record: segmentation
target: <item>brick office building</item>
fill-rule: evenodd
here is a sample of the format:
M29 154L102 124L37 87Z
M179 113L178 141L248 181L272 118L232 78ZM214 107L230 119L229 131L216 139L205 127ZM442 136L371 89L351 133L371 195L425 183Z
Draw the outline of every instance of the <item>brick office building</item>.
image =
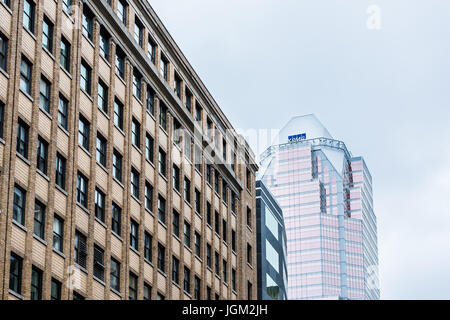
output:
M97 0L93 1L63 0L0 0L0 210L0 299L253 299L257 298L256 259L255 172L254 155L243 138L233 132L231 125L146 0Z

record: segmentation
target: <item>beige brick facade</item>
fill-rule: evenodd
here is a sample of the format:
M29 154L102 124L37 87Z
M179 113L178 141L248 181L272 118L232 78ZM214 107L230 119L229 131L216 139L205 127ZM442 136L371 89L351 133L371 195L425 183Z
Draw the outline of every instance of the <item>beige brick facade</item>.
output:
M137 299L144 299L144 284L151 288L151 299L195 299L195 278L200 279L200 299L207 299L210 291L212 299L253 299L257 297L255 172L254 155L243 138L231 131L232 126L146 0L127 0L126 25L117 17L118 0L72 1L71 14L65 13L62 0L13 0L9 6L0 0L0 34L8 40L6 70L0 69L0 102L4 103L3 134L0 140L0 299L31 299L32 268L42 271L41 299L51 299L53 280L61 284L61 299L73 299L74 293L86 299L128 299L130 295L130 271L137 276ZM25 158L17 152L17 126L19 118L29 126L28 154ZM26 192L24 225L13 219L15 185ZM19 292L10 289L10 259L12 253L22 260ZM20 88L21 62L23 56L33 64L30 95ZM75 263L75 232L86 236L86 268ZM48 142L47 174L37 168L37 151L38 137ZM50 112L40 108L40 87L41 75L50 81ZM45 205L44 231L42 238L35 233L35 200ZM83 206L77 200L77 173L82 173L88 180L87 205ZM104 251L104 280L94 276L94 245ZM88 151L79 144L79 123L80 115L90 123ZM56 184L56 153L66 159L65 189ZM64 221L62 251L54 249L54 215ZM83 60L91 69L90 94L80 88L80 67ZM66 71L60 64L60 43L63 36L70 44L70 68ZM42 46L44 17L54 25L51 52ZM32 32L23 26L25 1L29 1L35 6ZM120 263L120 287L117 291L111 288L111 257ZM105 193L105 216L103 220L96 217L95 189ZM58 107L60 95L68 101L67 129L59 123ZM98 79L107 86L107 113L98 107ZM121 227L118 233L112 231L112 202L122 209ZM106 164L97 162L97 134L106 140ZM122 156L122 181L113 176L113 150ZM123 130L114 123L114 103L117 99L123 104ZM138 250L130 247L130 218L138 224ZM83 13L92 15L92 39L82 33ZM109 58L104 58L100 53L100 30L108 34ZM115 57L119 46L125 57L123 78L117 74ZM133 196L131 188L131 167L139 173L139 197ZM132 144L132 118L140 124L140 146ZM174 142L174 127L175 119L187 133L181 139L179 146ZM136 70L141 76L141 99L133 93L133 75ZM159 173L158 152L161 148L166 154L166 176ZM165 224L158 217L158 196L166 199ZM142 47L134 40L136 16L142 24ZM172 216L174 210L180 214L180 236L174 236ZM158 244L165 248L165 272L158 268ZM145 258L144 233L152 235L150 260ZM146 158L146 134L154 140L153 159ZM191 226L190 246L185 246L183 236L184 220ZM172 257L179 259L179 285L173 280ZM174 189L173 169L174 163L180 170L180 192ZM190 291L186 292L183 286L184 267L190 269ZM160 74L161 54L168 62L167 82ZM165 130L160 121L160 103L167 107L167 125ZM155 65L148 55L149 38L156 44ZM183 190L184 176L190 180L190 201L186 200ZM149 209L145 196L146 183L152 186L152 201ZM148 107L147 92L150 88L154 92L153 115ZM195 168L195 148L201 149L201 165ZM200 213L195 210L195 189L200 192ZM200 257L196 253L194 233L200 234ZM174 90L175 73L181 81L180 96ZM207 244L212 247L211 268L207 266ZM186 91L192 94L190 112L186 107ZM215 251L219 254L219 275L215 271ZM211 205L211 224L207 223L207 202ZM219 233L215 232L215 211L219 214ZM251 264L247 262L247 245L252 247ZM219 134L210 134L207 123L212 123ZM207 161L211 169L211 181L207 182ZM233 230L236 234L235 250L231 250ZM223 279L223 261L226 261L227 281ZM200 108L201 121L196 121L196 106ZM223 160L223 138L226 142L226 161ZM236 272L235 290L232 283L232 269ZM187 153L185 140L187 135L191 151ZM227 223L225 243L223 232L223 221ZM217 174L219 178L218 193L214 188ZM233 196L236 200L236 210L232 210ZM247 226L247 210L252 216ZM226 184L226 194L222 189Z

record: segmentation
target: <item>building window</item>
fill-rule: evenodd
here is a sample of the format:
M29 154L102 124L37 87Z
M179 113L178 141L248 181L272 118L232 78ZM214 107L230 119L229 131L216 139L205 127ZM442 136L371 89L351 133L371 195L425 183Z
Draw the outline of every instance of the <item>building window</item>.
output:
M32 33L34 33L35 19L35 6L36 6L34 2L30 0L25 0L24 3L23 22L23 26L27 29Z
M166 58L162 55L161 54L160 65L160 71L161 75L165 81L168 81L168 62Z
M216 169L214 176L215 176L215 186L214 184L215 192L218 193L219 193L219 175Z
M201 237L199 233L195 232L194 241L195 254L200 258L201 258Z
M52 278L51 281L51 300L61 300L62 285L61 282L57 281L56 279Z
M190 114L192 111L192 97L193 99L192 93L188 90L186 88L186 94L185 92L186 100L186 107Z
M234 192L232 192L231 199L231 209L233 213L236 213L236 209L237 205L236 196Z
M154 140L147 132L146 136L145 147L145 153L146 159L152 163L154 163Z
M9 286L9 289L18 294L21 294L22 284L22 271L23 259L11 252L10 261Z
M118 292L120 291L120 263L113 258L111 258L111 262L110 279L110 284L111 288Z
M0 34L0 69L6 71L7 67L7 56L8 44L8 40L1 32Z
M252 213L250 208L248 206L247 209L247 226L251 228L252 226Z
M107 142L105 138L104 138L99 134L97 134L96 153L96 161L104 167L106 167L106 160L107 146Z
M106 212L105 203L105 194L98 189L96 187L95 192L95 217L102 222L105 222L105 210Z
M64 230L64 222L62 219L55 215L54 217L53 228L53 248L59 252L63 252L63 248Z
M105 60L109 61L109 54L110 50L109 45L110 36L108 35L104 29L101 29L100 34L100 40L99 38L100 46L100 54Z
M162 196L158 196L158 218L161 223L165 224L166 220L166 201Z
M231 238L232 242L231 240L232 244L232 249L235 253L236 251L236 234L235 230L232 230L232 240Z
M68 102L65 98L60 95L59 97L58 110L58 123L62 128L67 130L68 126Z
M138 281L138 277L132 273L130 271L129 278L129 300L137 300Z
M21 225L25 225L26 201L26 192L21 188L16 185L14 189L13 208L13 220L20 224Z
M166 131L167 131L167 107L162 103L160 103L160 108L159 123L162 128Z
M148 55L152 63L155 64L156 58L156 45L154 41L149 37L148 42Z
M31 90L32 72L32 65L30 61L24 57L22 57L21 65L20 70L20 89L29 95L31 94Z
M211 300L212 298L212 294L211 289L208 285L207 290L207 296L206 300Z
M138 250L138 244L139 236L138 238L139 227L138 223L131 219L130 222L130 245L133 249Z
M91 94L91 84L92 70L90 66L84 61L81 62L80 81L80 86L82 90L86 92L90 97Z
M215 272L217 276L220 276L220 268L219 253L217 252L215 252Z
M191 203L191 199L190 192L191 190L190 181L189 179L185 177L184 180L184 198L186 202Z
M196 145L194 147L194 165L196 170L201 173L202 155L202 151L200 147Z
M54 26L52 22L44 15L43 24L42 42L42 46L46 49L51 53L53 52L53 32Z
M199 300L200 300L201 296L200 297L201 280L196 276L195 275L194 282L194 299Z
M74 262L84 269L86 269L87 252L87 240L85 236L80 233L80 232L76 231L75 236L74 260Z
M0 138L4 139L4 128L5 118L4 120L5 115L4 113L5 109L5 105L1 100L0 103Z
M252 283L249 281L248 280L247 290L248 300L251 300L252 298L252 291L253 291L252 287Z
M48 164L47 166L48 156L48 143L40 137L38 137L37 148L37 169L41 172L46 175L47 174L47 170Z
M72 0L62 0L63 10L68 13L70 8L72 5Z
M116 204L113 201L112 206L112 230L116 235L121 236L121 219L122 219L121 215L122 211L120 207Z
M116 150L114 150L113 155L113 176L117 181L122 182L122 155Z
M139 187L139 178L140 174L133 168L131 170L131 192L133 196L139 199L140 192Z
M85 208L87 208L88 204L88 180L83 174L79 173L78 172L77 181L77 203L81 205Z
M247 245L247 263L251 265L252 263L252 248L250 244L248 242Z
M70 56L71 46L69 42L63 37L61 39L60 47L61 45L60 63L63 68L67 71L70 72Z
M44 239L45 225L45 216L46 208L44 204L37 200L35 200L34 221L34 235L35 235L41 239Z
M202 107L197 103L196 102L195 113L195 120L199 122L203 121L202 120Z
M127 12L128 6L126 2L122 0L119 0L117 4L117 15L122 23L126 26L127 24Z
M190 136L186 133L184 138L185 146L184 150L185 152L185 156L190 162L191 160L191 154L192 156L191 147L191 142L192 140Z
M136 98L140 101L141 101L142 97L142 76L136 71L134 71L133 74L133 93Z
M251 172L248 168L246 171L246 186L248 191L251 191Z
M235 293L236 291L236 270L234 269L232 269L232 289Z
M173 211L172 223L173 225L173 234L178 237L179 237L180 229L179 231L180 216L178 212L174 210Z
M147 300L151 300L151 294L152 290L151 286L145 283L144 282L144 286L143 299L149 301Z
M140 144L141 138L140 136L141 132L141 127L139 122L133 117L131 126L132 134L132 141L133 145L140 149Z
M181 138L182 134L182 130L180 122L176 119L174 117L173 122L173 142L178 146L180 146Z
M223 218L222 225L222 237L224 242L226 243L227 241L227 221L224 219Z
M207 208L206 213L207 219L207 223L210 227L212 224L212 207L210 203L208 201L207 203Z
M108 88L105 83L101 80L99 78L98 87L98 107L103 111L106 113L108 112Z
M101 248L96 245L94 245L94 260L93 271L94 277L95 277L101 281L104 281L104 272L105 268L104 261L104 252Z
M124 109L123 104L116 99L115 98L114 107L114 122L115 126L119 128L121 130L123 130L123 119Z
M147 261L152 262L152 236L147 232L145 232L144 237L144 257Z
M90 124L84 117L80 115L79 120L79 130L78 139L79 145L83 147L84 149L88 151L90 146L89 140L90 132Z
M78 293L74 291L73 294L73 300L76 301L81 301L85 300L85 297Z
M61 154L57 153L56 158L56 172L55 181L56 185L60 187L61 189L65 190L66 182L66 160Z
M208 164L206 167L206 180L208 184L211 184L211 165Z
M143 46L143 39L144 29L141 22L135 17L135 23L134 32L134 36L135 40L142 49Z
M116 73L120 78L124 79L125 63L124 53L118 48L117 48L116 52L115 67Z
M153 89L152 89L150 85L148 85L147 88L147 110L153 117L154 115L154 103L155 93Z
M42 278L43 274L41 270L40 270L34 266L32 267L31 280L31 285L30 300L41 300L42 298Z
M179 285L179 260L174 256L173 255L172 264L172 278L173 282Z
M180 170L174 163L173 168L173 187L176 191L180 192Z
M189 223L185 222L184 223L184 245L189 248L191 247L191 227Z
M215 211L215 231L219 236L220 234L220 227L219 212L217 211Z
M91 14L84 9L82 17L82 34L87 38L92 41L93 41L93 18Z
M191 275L190 271L191 270L186 267L184 267L184 291L189 294L190 294L191 281L190 276Z
M160 147L159 149L159 156L158 158L159 172L162 176L166 177L166 154Z
M146 182L145 185L145 205L146 209L152 212L153 212L153 188L150 183Z
M223 266L222 270L223 278L224 283L227 283L228 281L227 265L227 261L223 260Z
M212 249L210 244L207 244L207 257L206 262L207 260L207 266L210 268L212 268Z
M180 77L176 74L175 73L174 82L174 91L178 98L181 98L181 81Z
M195 209L196 213L200 214L201 210L201 194L199 190L195 189L195 200L194 198L195 205Z
M222 150L222 156L225 164L226 162L227 164L227 144L225 139L223 139Z
M157 300L165 300L165 296L160 293L157 293Z
M158 244L158 268L161 272L165 273L165 247L159 243Z

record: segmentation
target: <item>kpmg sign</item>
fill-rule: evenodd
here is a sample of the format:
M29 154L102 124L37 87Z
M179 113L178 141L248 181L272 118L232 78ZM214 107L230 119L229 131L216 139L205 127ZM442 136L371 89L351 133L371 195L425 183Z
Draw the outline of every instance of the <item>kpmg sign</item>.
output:
M304 140L306 140L306 133L304 133L300 134L291 136L288 137L288 141L291 142L296 142Z

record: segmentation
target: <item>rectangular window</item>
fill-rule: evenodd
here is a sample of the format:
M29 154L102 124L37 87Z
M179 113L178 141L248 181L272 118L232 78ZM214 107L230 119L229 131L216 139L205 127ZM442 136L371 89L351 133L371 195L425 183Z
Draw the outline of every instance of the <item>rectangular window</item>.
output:
M81 63L80 80L80 88L84 91L90 96L91 96L91 89L92 73L92 69L83 59Z
M215 175L214 173L215 179L215 186L214 184L215 191L218 195L219 193L219 175L217 170L215 170Z
M184 267L184 291L189 294L190 294L191 282L190 276L191 274L190 269L189 269L186 267Z
M32 267L31 280L31 285L30 300L41 300L42 298L42 282L43 274L41 270L34 266Z
M181 98L181 84L182 84L181 80L177 74L175 74L174 81L174 91L178 98Z
M219 253L217 252L215 252L215 272L217 276L220 276L220 268Z
M55 182L61 189L65 190L66 184L66 159L59 153L57 153L56 158L56 173Z
M70 58L71 46L69 42L63 37L61 39L60 48L61 46L60 62L61 66L67 71L70 72Z
M224 242L226 243L227 241L227 221L224 219L223 218L222 225L222 237Z
M180 122L176 119L174 117L173 122L173 141L179 148L180 146L181 139L182 133L182 128Z
M225 139L223 139L222 150L222 156L225 164L226 162L227 164L227 144Z
M207 223L210 227L212 224L212 207L210 203L208 201L207 203L207 213L206 211L207 219Z
M98 87L98 107L103 111L106 113L108 112L108 88L106 84L101 80L99 78Z
M84 117L80 115L79 120L79 127L78 131L79 131L78 137L78 141L79 145L83 147L85 150L89 151L90 144L89 140L90 134L90 124Z
M4 110L5 112L5 105L1 100L0 103L0 138L4 139L4 130L5 118L4 120L5 115Z
M212 298L212 294L211 289L208 285L207 290L207 296L206 300L211 300Z
M140 194L139 185L139 178L140 174L133 168L131 170L131 192L133 196L139 199Z
M104 250L99 247L96 245L94 245L94 252L93 271L94 277L95 277L101 281L104 281L104 273L105 269L104 260Z
M142 49L143 46L143 39L144 29L141 22L135 17L134 36L135 40Z
M195 209L196 213L200 214L201 212L201 194L199 190L195 189L195 200L194 198L195 205Z
M117 181L122 182L122 160L123 158L121 154L116 150L114 150L113 155L113 176Z
M80 233L80 232L76 231L75 236L74 260L74 262L83 268L86 269L87 254L87 240L85 236Z
M158 269L164 273L165 273L165 248L162 244L158 243Z
M122 217L121 212L122 214L122 209L116 204L113 201L112 206L112 230L116 235L121 236L121 221Z
M200 300L201 296L200 297L201 280L196 275L194 279L195 280L194 285L194 299L199 300Z
M163 56L161 54L160 65L160 73L164 80L167 81L168 81L168 63L167 59Z
M110 279L110 284L111 288L118 292L120 292L120 263L113 258L111 258L111 262Z
M186 88L186 94L185 92L186 100L186 107L190 114L192 111L192 99L193 97L191 92Z
M196 145L194 145L194 161L195 169L199 172L201 173L202 155L202 151L200 147Z
M201 237L199 233L197 232L195 232L194 241L195 254L200 258L201 258Z
M69 10L72 5L72 0L62 0L63 9L65 12L69 12Z
M44 174L47 174L48 162L48 143L43 139L44 138L38 137L37 148L37 169Z
M64 222L62 219L55 215L54 217L53 228L53 248L58 251L63 252L64 229Z
M232 193L231 200L231 209L233 213L236 213L237 202L236 199L236 195L233 191Z
M117 47L115 62L115 69L116 73L119 77L123 79L124 78L125 66L125 62L124 53L118 48Z
M133 116L131 127L132 134L131 136L133 145L140 149L140 143L141 139L140 137L141 131L140 133L141 128L140 124Z
M210 268L212 268L212 249L210 244L207 244L207 266Z
M20 224L21 225L25 225L26 201L26 192L21 188L16 185L14 189L13 208L13 220Z
M219 212L217 211L215 211L215 231L219 236L220 234L220 227Z
M179 237L180 229L179 231L180 223L180 215L177 211L173 210L172 225L173 223L173 234L178 237Z
M232 244L232 249L235 253L236 251L236 231L234 230L232 230L232 240L231 238L232 242L231 240Z
M85 297L78 293L74 291L73 294L73 300L76 301L81 301L85 300Z
M147 261L152 262L152 236L147 232L145 232L144 237L144 257Z
M117 15L122 23L126 26L127 24L127 12L128 6L126 2L122 0L119 0L117 4Z
M157 293L157 300L165 300L165 296L160 293Z
M223 266L222 270L223 278L224 283L227 283L228 281L227 265L227 263L224 259L223 261Z
M88 180L84 175L79 172L78 171L77 182L77 197L76 199L78 204L82 205L86 209L88 205Z
M144 283L144 286L143 299L149 301L147 300L151 300L151 297L152 287L146 283Z
M249 280L248 282L247 289L248 300L251 300L252 298L252 284Z
M152 212L153 212L153 188L150 183L146 182L145 185L145 205L146 209Z
M160 103L160 108L159 123L162 128L166 131L167 131L167 108L161 101Z
M114 122L115 126L119 128L121 130L123 130L123 126L124 120L123 122L124 112L124 108L122 103L116 99L115 98L114 107Z
M166 220L166 201L162 196L158 196L158 217L159 221L165 224Z
M173 168L173 188L179 192L180 192L180 170L174 163Z
M4 70L5 72L7 69L7 60L8 44L8 40L1 32L0 35L0 69Z
M191 247L191 227L189 223L185 222L184 223L184 245L189 248Z
M9 289L18 294L22 294L22 273L23 259L15 254L11 252L10 261L9 283Z
M54 26L52 22L44 15L43 24L42 42L42 46L46 49L51 53L53 53L53 32Z
M35 200L34 221L34 234L40 238L40 239L44 239L45 225L45 220L46 208L44 204L37 200Z
M97 133L96 148L96 161L104 167L106 167L107 147L107 142L105 138L102 135L98 134Z
M197 103L196 102L195 113L195 120L199 122L203 121L202 120L202 107Z
M162 176L166 177L166 154L160 147L159 149L159 156L158 158L159 172Z
M139 226L138 223L131 219L130 222L130 245L133 249L138 250L139 250L138 242L139 238L138 234L139 230Z
M106 198L104 193L102 192L97 188L95 190L95 217L102 222L105 222L105 214L106 210L105 205L105 200Z
M60 95L59 97L58 110L58 123L62 128L67 130L68 128L68 102L65 98Z
M142 97L142 76L135 70L133 73L133 93L136 98L140 101L141 101Z
M61 282L57 281L56 279L52 278L51 281L51 300L61 300L62 285Z
M31 95L31 91L32 71L32 64L29 60L24 57L22 57L21 65L20 70L20 89L29 95Z
M34 33L35 20L35 16L36 6L34 2L30 0L25 0L24 3L23 22L23 26L27 29L32 33Z
M86 9L84 9L82 17L82 34L87 38L92 41L93 41L93 18L90 12L87 12Z
M211 165L208 164L206 167L206 180L208 184L211 184Z
M232 269L232 290L236 292L236 270L234 269Z
M137 297L138 291L138 277L134 274L130 272L129 277L129 300L137 300L138 296Z
M249 169L247 169L246 172L246 182L247 190L251 191L251 173Z
M152 163L154 163L154 140L147 132L146 136L145 151L145 153L146 159L150 161Z
M179 261L174 255L172 258L172 278L173 282L179 285Z
M247 245L247 261L251 266L252 262L252 248L250 244L248 242Z
M148 42L148 55L152 63L155 64L156 58L156 45L154 41L149 37Z
M184 180L184 198L186 202L191 203L191 197L190 192L191 190L190 181L189 179L185 177Z
M190 162L191 160L192 152L191 148L191 144L192 138L186 133L184 137L184 142L185 142L184 146L185 156Z
M247 209L247 226L251 228L252 226L252 213L250 208L248 206Z
M105 60L109 61L109 51L110 53L109 45L110 37L107 32L103 29L101 29L100 34L100 40L99 38L100 46L100 54Z
M154 115L154 103L155 93L153 89L152 89L150 85L147 85L147 110L153 117Z

